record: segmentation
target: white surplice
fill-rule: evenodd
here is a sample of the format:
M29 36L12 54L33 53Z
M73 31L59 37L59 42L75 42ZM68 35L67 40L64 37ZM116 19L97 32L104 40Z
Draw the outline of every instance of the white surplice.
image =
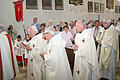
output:
M24 52L25 56L24 57L25 59L28 58L29 51L28 50L24 48ZM23 44L24 42L24 44L29 46L29 41L24 40Z
M75 51L75 61L74 68L74 72L73 76L74 80L98 80L99 78L99 74L98 59L96 49L93 37L93 34L92 29L86 29L81 33L77 33L75 39L75 43L78 47L78 49L79 50Z
M47 80L74 80L72 79L72 75L71 72L70 67L67 56L65 49L65 44L67 43L63 40L62 39L60 34L56 35L49 41L47 52L47 54L43 57L45 57L46 71L46 75L45 73L46 79Z
M23 54L23 48L24 50L22 43L22 41L18 41L17 38L14 42L15 46L14 44L14 48L16 56L23 56L24 52Z

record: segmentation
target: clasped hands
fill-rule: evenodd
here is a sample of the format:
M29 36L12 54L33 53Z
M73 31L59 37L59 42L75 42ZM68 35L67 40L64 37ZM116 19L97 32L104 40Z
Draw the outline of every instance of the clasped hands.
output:
M72 48L74 50L78 50L78 46L77 45L73 45Z
M102 44L100 40L97 41L100 46Z
M43 59L44 61L44 55L47 53L40 53L40 55Z

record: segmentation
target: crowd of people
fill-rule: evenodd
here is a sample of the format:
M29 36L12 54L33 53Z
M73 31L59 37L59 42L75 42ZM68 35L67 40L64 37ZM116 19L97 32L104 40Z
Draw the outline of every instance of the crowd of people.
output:
M17 35L18 33L14 30L12 25L11 24L6 32L5 33L4 27L0 25L0 64L0 75L1 80L7 80L14 79L17 72L18 73L19 72L18 65L27 67L27 80L100 80L116 80L116 66L118 66L119 62L119 44L120 22L120 18L117 20L105 20L105 19L101 21L97 20L90 20L86 23L84 20L72 21L68 24L68 22L62 22L60 21L57 25L53 25L53 21L51 20L48 21L48 27L46 23L39 24L36 17L33 18L33 23L28 29L28 35L27 33L24 40L22 40L21 35ZM70 53L75 55L74 65L73 74L72 72L67 55L65 48L71 49L74 50L74 53Z

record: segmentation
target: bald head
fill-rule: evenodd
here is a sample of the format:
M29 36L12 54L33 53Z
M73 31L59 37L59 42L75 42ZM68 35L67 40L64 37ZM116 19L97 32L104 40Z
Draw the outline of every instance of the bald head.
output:
M103 24L104 28L108 28L110 26L111 20L103 20Z
M0 33L3 31L5 31L5 27L1 25L0 26Z
M51 20L48 21L49 26L52 26L53 25L53 21Z
M76 28L78 32L82 32L85 28L86 27L84 23L80 20L81 21L77 21L76 24Z
M3 28L2 24L1 26L0 24L0 28Z
M34 26L30 26L28 29L28 33L31 38L33 38L38 32L37 28Z

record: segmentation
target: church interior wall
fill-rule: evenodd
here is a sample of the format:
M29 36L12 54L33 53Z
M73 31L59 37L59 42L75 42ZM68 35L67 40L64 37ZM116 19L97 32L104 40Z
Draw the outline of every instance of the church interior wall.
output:
M63 0L64 10L55 10L55 0L52 0L52 10L42 10L42 0L38 0L38 10L34 10L26 9L26 0L23 1L23 15L24 21L22 22L17 22L15 18L15 14L13 2L17 0L2 0L0 4L0 24L4 25L8 27L9 24L15 25L14 26L18 32L19 33L22 35L24 35L22 24L23 26L23 22L26 28L27 28L32 24L33 18L33 17L37 17L38 19L38 23L42 23L44 22L48 23L48 20L51 19L53 20L55 26L59 21L66 21L68 22L76 20L84 19L86 21L90 20L88 19L92 19L94 20L98 19L98 16L100 16L100 20L105 19L118 19L116 18L120 17L120 13L115 13L115 8L113 9L107 9L106 6L106 0L83 0L84 2L84 4L82 6L80 5L76 7L75 5L71 4L69 4L69 0ZM88 1L96 2L100 2L104 3L104 13L100 13L88 12ZM114 8L116 4L117 5L120 6L120 2L119 2L116 0L115 0L114 4Z

